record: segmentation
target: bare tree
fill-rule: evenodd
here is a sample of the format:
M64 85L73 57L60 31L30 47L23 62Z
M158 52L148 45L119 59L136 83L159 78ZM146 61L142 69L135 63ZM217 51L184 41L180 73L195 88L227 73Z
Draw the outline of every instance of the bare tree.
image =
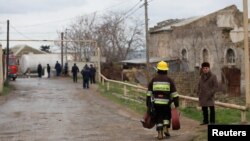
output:
M101 46L102 52L105 57L106 57L108 63L116 60L118 61L126 58L129 52L134 50L140 47L142 47L142 28L143 28L138 21L132 20L127 22L124 18L123 20L123 15L124 14L111 12L107 15L102 16L102 23L99 25L97 30L98 42Z
M228 34L226 33L224 33L222 29L215 27L208 27L207 29L206 27L206 32L209 39L210 37L211 41L209 42L210 43L205 45L210 46L214 46L215 53L216 59L214 61L220 69L220 74L221 72L222 79L224 83L224 86L227 92L228 87L228 83L229 83L226 77L226 75L224 71L223 70L223 59L224 57L219 54L223 54L224 47L226 43L227 43L225 39L222 38L222 34ZM228 33L229 34L229 31Z
M40 45L40 50L48 53L51 53L50 49L50 45L42 45L41 47Z
M104 15L100 18L96 18L95 14L91 16L87 17L81 17L79 18L71 24L67 31L66 37L65 38L70 40L93 40L97 42L97 46L101 48L102 56L106 57L106 61L109 62L119 61L124 59L127 57L128 53L139 48L143 46L143 33L142 27L138 20L125 19L124 14L116 12L111 12L108 14ZM72 42L67 44L69 51L75 52L75 60L83 60L83 58L88 59L93 53L93 45L88 43L80 42Z
M93 42L92 44L88 42L82 42L80 41L89 40L95 40L95 34L94 36L95 30L95 23L96 17L94 13L92 16L86 17L83 16L78 18L76 21L71 24L69 29L68 30L65 38L69 40L79 40L78 42L76 41L68 43L67 46L68 51L74 52L74 59L80 61L88 61L90 56L91 56L94 51L94 46Z

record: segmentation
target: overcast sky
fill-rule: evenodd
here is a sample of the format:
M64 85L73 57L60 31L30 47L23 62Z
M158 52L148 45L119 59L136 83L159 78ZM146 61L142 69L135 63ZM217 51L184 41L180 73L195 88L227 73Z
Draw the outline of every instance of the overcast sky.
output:
M10 39L57 39L57 32L63 32L71 22L78 17L84 15L88 15L95 12L100 15L109 11L127 11L136 5L135 9L139 9L132 15L137 15L139 19L144 19L144 7L141 6L145 0L0 0L0 39L6 39L6 21L10 19ZM243 11L242 4L244 0L148 0L149 4L148 6L149 24L150 27L154 26L158 22L168 19L175 18L189 18L189 17L206 15L231 5L236 5L240 11ZM10 47L11 47L17 44L27 44L38 48L42 45L49 45L53 46L52 43L41 42L41 43L10 42ZM4 48L6 46L6 42L1 42Z

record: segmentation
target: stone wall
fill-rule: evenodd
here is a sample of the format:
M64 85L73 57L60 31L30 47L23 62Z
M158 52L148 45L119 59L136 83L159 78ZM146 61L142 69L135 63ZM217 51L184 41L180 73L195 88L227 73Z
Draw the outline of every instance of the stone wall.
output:
M244 81L244 55L243 44L238 43L242 37L238 37L240 32L242 32L242 12L239 11L237 7L233 5L217 11L202 17L186 19L178 23L171 26L163 24L157 25L162 27L155 30L151 29L150 32L150 56L168 58L169 60L178 58L179 59L185 58L187 61L187 65L188 71L194 71L196 67L201 65L201 63L205 61L210 62L211 70L217 77L218 81L221 82L222 75L220 70L224 67L229 67L233 66L240 69L242 75L241 77ZM233 50L232 57L234 61L230 61L229 56L229 50Z
M197 86L199 79L199 72L195 71L193 72L181 72L169 73L168 76L173 79L176 85L177 90L180 95L192 96L196 96L196 94L194 93L197 87Z

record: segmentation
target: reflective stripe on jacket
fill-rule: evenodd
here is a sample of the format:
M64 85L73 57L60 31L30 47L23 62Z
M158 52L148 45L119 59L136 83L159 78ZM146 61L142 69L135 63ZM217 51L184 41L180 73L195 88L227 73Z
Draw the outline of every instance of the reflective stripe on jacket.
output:
M178 93L177 93L175 85L173 81L166 75L160 75L158 74L153 78L149 84L148 88L147 97L153 97L155 105L156 104L163 104L165 105L170 103L172 99L178 97Z

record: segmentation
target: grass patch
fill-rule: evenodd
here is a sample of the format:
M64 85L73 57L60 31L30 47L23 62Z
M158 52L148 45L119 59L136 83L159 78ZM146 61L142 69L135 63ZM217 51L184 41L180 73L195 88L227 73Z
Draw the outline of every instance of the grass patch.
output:
M1 93L0 91L0 96L4 96L9 94L13 88L13 86L8 83L5 83L3 87L3 91Z
M216 123L219 124L229 124L240 123L241 121L241 111L233 109L226 108L222 108L218 107L217 109L216 107ZM188 108L181 109L182 113L185 116L198 121L202 121L202 111L197 109L192 107ZM248 110L247 115L247 120L249 123L250 119L250 113Z
M207 130L205 129L206 130L202 130L198 131L197 137L196 135L192 141L207 141L208 139L207 134Z
M145 101L141 103L133 102L133 101L121 98L124 94L123 89L123 85L118 84L114 83L110 83L110 89L108 92L106 85L104 86L100 84L99 89L102 95L114 101L119 104L123 105L130 108L139 113L142 114L146 111ZM233 109L228 108L216 107L216 123L219 124L234 124L241 123L241 111ZM201 110L196 108L197 107L188 107L186 108L181 108L181 114L187 117L201 122L203 118L202 116L202 112ZM126 89L129 96L130 95L132 99L139 95L141 96L145 96L146 98L146 94L136 93L137 92L130 88ZM247 120L249 123L250 119L250 111L248 111L247 114Z
M181 110L181 114L185 116L186 117L193 119L197 121L199 121L203 118L202 117L201 111L197 111L199 110L193 107L189 107L191 108L183 108L179 110Z
M102 95L115 102L119 104L127 107L137 112L138 113L142 114L146 111L146 107L145 105L147 104L143 103L140 103L134 102L130 100L122 98L120 98L124 95L123 94L122 86L118 84L113 85L112 83L112 90L111 88L108 92L106 89L106 86L100 85L99 84L99 88L101 95Z

